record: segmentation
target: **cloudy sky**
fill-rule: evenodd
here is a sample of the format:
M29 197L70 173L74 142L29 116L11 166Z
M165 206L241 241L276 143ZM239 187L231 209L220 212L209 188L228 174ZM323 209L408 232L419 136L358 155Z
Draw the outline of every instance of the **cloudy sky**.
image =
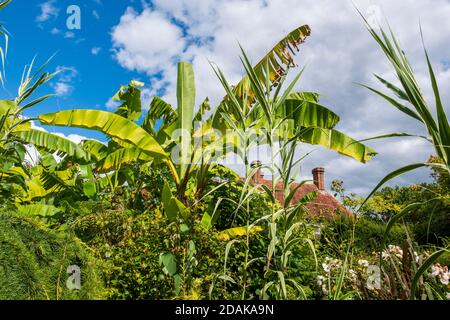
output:
M154 95L159 95L175 105L176 63L181 60L191 61L195 69L198 104L207 96L215 103L225 94L207 61L213 61L221 68L231 83L238 81L244 75L239 60L239 41L254 61L258 61L279 39L298 26L308 24L313 31L296 58L297 65L307 67L296 89L321 93L323 103L342 117L338 129L360 139L391 132L407 132L424 134L416 121L409 119L357 84L361 83L377 86L372 73L394 80L391 68L366 30L354 7L355 5L371 20L389 21L411 61L426 95L431 97L419 31L421 24L447 109L450 97L450 0L420 0L381 1L373 0L246 0L219 1L193 0L115 1L111 0L31 1L16 0L0 15L11 34L7 71L8 81L3 91L4 96L13 99L23 67L36 55L41 62L56 52L48 68L61 70L60 74L46 89L57 95L43 106L30 110L28 116L33 116L45 112L75 108L93 108L107 110L115 106L109 99L120 85L135 79L145 82L144 97L146 107ZM348 190L363 195L388 172L403 165L426 160L433 150L423 141L411 138L368 142L380 154L369 163L364 165L321 148L304 147L302 152L314 151L301 165L301 177L309 178L312 167L323 166L326 170L327 187L335 179L343 179ZM81 30L69 30L66 23L68 5L78 5L81 10ZM83 136L104 140L100 134L87 131L61 128L46 128L78 140ZM393 180L393 184L406 184L426 181L430 173L424 169Z

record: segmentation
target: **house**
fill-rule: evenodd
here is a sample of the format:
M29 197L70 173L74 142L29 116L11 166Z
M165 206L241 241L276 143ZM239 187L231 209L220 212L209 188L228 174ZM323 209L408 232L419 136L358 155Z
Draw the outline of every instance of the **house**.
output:
M330 219L339 213L347 215L353 215L350 211L342 205L342 203L325 190L325 170L321 167L312 169L313 183L307 183L298 188L291 203L294 204L301 200L304 196L311 192L316 191L317 195L313 201L309 202L306 206L308 210L308 215ZM264 179L264 175L261 169L258 169L250 181L254 185L266 185L270 190L272 187L272 181L270 180ZM276 191L275 198L282 204L284 204L284 196L283 192L284 186L282 181L279 181L276 186ZM252 167L259 167L262 165L257 161L252 163ZM300 183L292 183L291 190L295 189Z

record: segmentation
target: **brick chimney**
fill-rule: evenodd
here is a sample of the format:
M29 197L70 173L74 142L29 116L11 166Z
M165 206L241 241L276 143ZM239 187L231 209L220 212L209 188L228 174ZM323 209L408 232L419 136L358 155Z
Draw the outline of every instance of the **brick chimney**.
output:
M258 168L253 176L252 175L251 182L255 184L260 184L262 181L264 177L264 176L261 169L262 164L261 161L258 160L251 162L250 166L252 169L257 168Z
M325 190L324 175L325 171L324 168L320 167L317 167L312 170L314 184L316 185L319 190L323 191Z

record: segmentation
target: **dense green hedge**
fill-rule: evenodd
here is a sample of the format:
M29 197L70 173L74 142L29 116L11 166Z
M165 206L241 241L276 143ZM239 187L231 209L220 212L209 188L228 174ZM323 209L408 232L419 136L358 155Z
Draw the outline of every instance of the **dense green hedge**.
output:
M222 271L223 265L222 259L225 243L216 239L213 233L205 230L196 223L188 225L189 230L181 231L175 223L169 224L158 209L151 212L137 213L127 210L119 210L107 209L101 212L97 212L79 217L72 225L75 233L95 251L98 258L103 260L102 276L106 287L107 287L107 299L170 299L175 298L192 299L207 298L209 288L214 273ZM176 293L174 277L163 272L163 267L159 262L160 255L164 253L171 253L176 257L177 272L181 277L182 283L180 292ZM184 270L187 266L187 248L191 240L194 244L196 252L194 256L197 262L190 270Z
M90 299L101 298L102 286L94 270L95 262L78 239L61 231L51 231L41 222L29 217L22 217L15 214L1 212L0 217L0 299ZM67 289L66 282L68 278L67 269L71 265L78 265L81 270L81 290L71 290Z
M354 230L353 248L358 252L367 253L380 250L384 232L386 227L386 223L370 218L365 217L349 218L342 216L340 216L328 222L325 225L322 232L322 242L332 250L339 252L345 252L344 248L349 244L352 238L353 230ZM413 239L413 235L410 230L406 230L405 226L397 224L390 231L387 241L388 244L401 245L407 240L408 234Z

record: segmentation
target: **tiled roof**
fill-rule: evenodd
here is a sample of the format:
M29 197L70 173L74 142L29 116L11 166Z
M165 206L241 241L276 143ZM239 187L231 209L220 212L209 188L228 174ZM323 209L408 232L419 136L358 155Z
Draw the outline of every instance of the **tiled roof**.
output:
M314 217L318 217L331 218L336 215L338 211L343 214L351 215L351 212L342 205L342 203L329 193L327 191L319 190L315 184L311 183L306 183L297 189L292 201L291 204L294 204L301 200L304 196L316 190L317 194L313 201L309 202L306 206L308 210L308 214ZM276 199L282 204L284 204L284 199L283 192L284 186L282 181L279 181L276 186ZM270 190L272 187L272 182L273 181L259 178L256 184L265 184ZM300 184L296 183L292 183L291 190L295 189Z

